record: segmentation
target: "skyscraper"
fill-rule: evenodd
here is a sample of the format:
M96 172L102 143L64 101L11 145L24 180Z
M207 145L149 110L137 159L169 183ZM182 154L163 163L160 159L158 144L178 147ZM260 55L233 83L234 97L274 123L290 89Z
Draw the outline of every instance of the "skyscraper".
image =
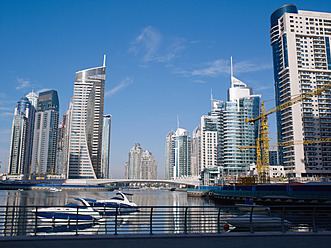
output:
M169 132L166 137L165 150L165 178L166 180L170 180L173 176L174 158L173 141L173 137L175 134L175 132L173 130Z
M9 158L8 175L28 175L31 162L31 155L33 140L33 129L35 109L31 104L27 97L22 97L18 102L14 112L14 116L12 124L12 130L10 148Z
M126 174L128 175L128 179L141 179L141 165L143 150L140 145L139 143L135 143L133 147L130 150L129 155L128 168L127 166L128 171Z
M237 176L245 175L248 170L250 165L256 162L256 153L253 149L239 150L237 146L251 146L256 144L256 140L258 137L258 123L252 125L244 120L259 116L260 112L260 95L253 95L253 90L244 83L234 77L231 72L231 86L228 90L228 101L221 102L217 101L213 102L214 111L219 112L220 116L220 125L219 156L220 165L223 169L224 173L228 175Z
M59 101L57 91L53 90L43 92L39 93L39 98L37 110L35 117L34 130L33 146L32 155L32 172L45 175L48 174L52 174L55 172L56 164L56 157L57 145L58 133L59 111Z
M55 174L59 175L66 176L66 171L67 151L67 115L63 115L63 119L61 124L59 125L58 130L57 152L56 166L55 173Z
M191 161L191 171L192 176L198 176L200 175L201 167L201 130L200 125L193 130L192 141Z
M72 104L69 122L70 123L69 144L69 150L68 154L69 160L69 166L68 177L72 179L78 178L85 179L92 179L103 178L101 161L102 159L102 140L103 118L104 100L105 78L106 67L104 62L104 66L84 70L76 72L76 76L74 86L74 93L72 99Z
M207 168L211 168L219 166L218 165L218 149L219 139L218 134L219 124L218 126L219 120L219 116L209 114L211 115L205 115L201 117L201 156L202 166L201 170L203 170Z
M188 130L181 128L177 128L176 132L170 131L166 138L166 155L165 153L166 161L166 172L165 170L166 179L175 179L181 177L187 177L192 175L191 166L191 149L192 141L190 136Z
M102 152L101 169L102 173L101 178L107 179L108 177L109 179L109 174L110 154L110 145L111 125L111 115L105 115L103 118L103 124L102 143Z
M154 157L150 151L147 150L143 152L141 158L141 179L157 179L157 163L154 158Z
M258 123L251 125L244 120L259 116L260 110L260 95L253 95L253 90L244 83L233 76L232 65L232 57L231 59L231 86L228 90L228 101L221 101L212 99L212 109L208 115L201 118L202 139L201 144L202 162L202 168L204 171L202 174L202 181L207 184L219 182L220 177L230 177L232 178L245 175L248 170L250 165L256 163L256 153L253 149L239 150L237 146L250 146L255 145L258 137Z
M311 90L322 86L330 82L331 76L331 54L330 49L331 27L331 14L327 13L298 10L296 6L292 4L288 4L281 7L274 11L271 16L271 24L270 35L273 54L276 106L288 101L291 97ZM304 140L331 137L331 131L330 127L331 117L330 105L331 101L330 91L326 91L322 95L313 97L277 112L277 135L279 141ZM320 143L322 144L291 145L283 147L279 147L279 163L284 166L286 175L297 177L331 175L331 143Z

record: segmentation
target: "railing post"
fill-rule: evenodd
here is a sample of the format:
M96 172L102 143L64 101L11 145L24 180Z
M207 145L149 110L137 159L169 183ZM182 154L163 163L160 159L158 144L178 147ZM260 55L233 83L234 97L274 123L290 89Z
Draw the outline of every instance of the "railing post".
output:
M317 232L316 225L316 207L314 207L313 214L313 232Z
M217 223L218 233L221 233L220 222L220 217L221 209L219 206L218 215Z
M118 207L116 207L115 220L115 235L119 234L117 233L117 229L118 215Z
M78 218L79 208L77 205L76 219L76 235L78 235Z
M282 208L281 220L281 224L282 232L285 233L286 231L284 224L285 220L285 207Z
M250 218L250 232L253 233L254 232L253 227L253 219L252 221L253 216L253 212L254 206L251 207Z
M153 223L153 209L155 208L151 207L150 216L150 235L154 234L153 233L152 225Z
M37 234L37 226L38 218L37 220L38 210L38 206L36 207L35 218L35 232L34 230L35 237Z
M184 225L184 233L187 234L187 219L188 207L186 207L185 210Z

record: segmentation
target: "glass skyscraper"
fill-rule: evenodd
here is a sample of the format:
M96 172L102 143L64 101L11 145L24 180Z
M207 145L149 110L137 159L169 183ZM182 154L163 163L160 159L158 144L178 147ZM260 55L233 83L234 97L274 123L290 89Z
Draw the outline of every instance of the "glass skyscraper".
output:
M274 11L271 16L271 26L270 33L273 56L276 103L278 105L285 103L293 97L302 93L309 92L317 88L330 83L331 77L331 52L330 48L331 32L331 13L298 10L296 6L292 4L287 4ZM327 138L331 137L331 99L330 89L321 95L312 97L294 105L286 107L277 113L277 133L279 141L299 141L313 139ZM324 143L300 144L279 147L279 163L284 166L286 176L292 177L327 176L331 176L331 142Z
M175 132L173 130L169 132L166 137L165 150L165 179L168 180L172 179L173 175L174 160L173 141L173 137L175 134Z
M32 160L32 171L37 174L45 175L54 173L56 169L56 160L57 144L58 134L59 112L59 101L57 91L53 90L43 92L39 93L39 97L37 111L35 116L34 131L33 143Z
M12 131L11 138L9 159L8 174L11 175L28 175L31 162L31 155L33 140L33 129L35 109L27 97L22 97L18 102L14 112L14 116L12 126Z
M166 155L165 153L166 161L166 172L165 170L166 179L175 179L181 177L187 177L192 175L191 164L191 155L192 147L191 149L192 142L191 138L189 134L188 130L181 128L177 128L176 132L170 131L166 138Z
M69 123L70 127L69 132L69 150L68 154L69 162L68 177L71 179L96 179L103 178L102 165L102 137L103 123L104 101L105 77L106 68L104 64L103 66L84 70L77 72L74 85L74 93L72 98Z
M105 115L103 118L103 124L102 143L102 157L101 164L102 170L101 168L102 173L101 178L106 179L110 178L109 174L110 156L110 147L111 127L111 115Z
M256 151L253 149L240 150L237 146L255 146L258 135L258 130L259 122L252 125L244 120L251 119L260 115L260 95L253 95L252 89L232 75L232 59L231 62L231 86L228 90L228 101L221 101L212 99L212 109L208 116L201 117L202 133L202 143L201 147L202 159L202 167L204 170L202 174L202 182L206 184L218 183L221 177L226 177L234 179L236 177L245 176L249 170L249 166L256 163Z
M193 130L192 141L191 161L191 171L192 176L198 176L200 175L201 167L201 130L200 125Z

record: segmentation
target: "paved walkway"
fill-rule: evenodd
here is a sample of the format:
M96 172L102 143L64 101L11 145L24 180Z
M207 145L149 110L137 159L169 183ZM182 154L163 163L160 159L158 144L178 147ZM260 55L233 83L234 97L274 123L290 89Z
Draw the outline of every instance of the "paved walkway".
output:
M53 236L9 237L0 237L0 248L19 248L28 247L39 248L43 247L52 248L73 248L75 247L84 248L171 248L222 248L311 248L330 247L331 241L331 232L307 233L278 233L269 232L267 233L239 233L213 234L161 235L105 235Z

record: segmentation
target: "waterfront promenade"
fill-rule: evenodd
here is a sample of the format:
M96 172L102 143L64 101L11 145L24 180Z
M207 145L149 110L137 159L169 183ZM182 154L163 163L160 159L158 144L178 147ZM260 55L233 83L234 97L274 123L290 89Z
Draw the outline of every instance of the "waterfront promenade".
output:
M19 248L28 247L41 248L45 247L50 248L71 248L75 247L84 248L88 248L92 247L97 248L167 248L194 248L215 247L238 248L291 248L295 247L302 248L320 248L328 247L331 243L331 232L305 233L307 232L297 233L261 232L257 233L234 233L212 234L182 234L142 235L92 235L86 236L82 235L76 236L58 236L8 237L0 237L0 248Z

